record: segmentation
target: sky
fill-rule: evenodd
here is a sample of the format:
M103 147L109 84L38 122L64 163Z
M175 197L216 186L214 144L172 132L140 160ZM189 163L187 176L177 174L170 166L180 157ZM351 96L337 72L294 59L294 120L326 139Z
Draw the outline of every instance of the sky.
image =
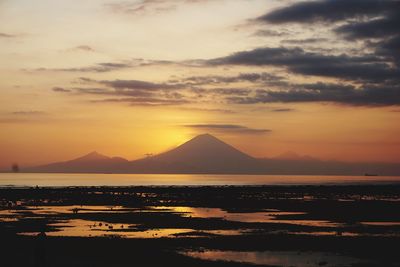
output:
M74 158L95 150L107 155L135 159L169 150L199 134L210 133L254 157L273 157L291 151L321 159L354 162L400 162L400 1L321 0L317 1L267 0L115 0L0 0L0 168L8 167L14 162L27 166Z

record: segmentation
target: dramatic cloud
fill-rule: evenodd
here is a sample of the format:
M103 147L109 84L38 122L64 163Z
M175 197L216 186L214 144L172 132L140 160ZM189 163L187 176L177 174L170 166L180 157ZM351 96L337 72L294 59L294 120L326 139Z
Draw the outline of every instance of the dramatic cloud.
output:
M387 39L381 42L376 45L376 52L385 56L389 56L393 57L393 59L398 69L400 65L400 34L392 38Z
M245 126L232 124L191 124L189 125L185 125L185 127L204 130L213 130L223 132L232 132L236 133L253 134L263 134L271 132L271 130L267 129L258 129L250 128Z
M116 102L147 105L179 105L189 103L195 103L201 100L214 103L250 104L284 102L329 102L350 105L377 106L394 105L400 105L400 87L395 83L368 83L355 86L349 83L328 83L324 82L306 83L294 83L284 80L280 81L279 86L273 89L264 88L269 87L255 79L253 85L257 85L261 89L239 88L227 88L215 87L207 89L201 88L191 88L181 84L155 83L137 80L122 80L98 81L87 79L88 82L97 83L106 86L105 88L93 88L93 87L65 89L61 88L53 88L54 91L67 92L97 96L114 96L119 98L96 99L91 102ZM288 112L292 109L283 109L271 110L275 112ZM205 76L201 79L210 79ZM240 77L241 75L229 77Z
M326 0L324 1L309 1L296 3L286 7L277 9L262 16L256 19L259 21L270 23L312 23L321 21L330 22L334 22L344 20L348 18L359 18L372 17L380 13L390 12L392 10L399 8L399 1L371 0Z
M276 66L284 68L290 72L304 76L316 76L333 78L346 83L338 83L292 84L282 81L280 90L262 89L255 94L246 96L230 96L226 99L231 102L244 104L274 102L308 102L312 101L340 103L354 105L400 105L400 81L400 19L400 0L318 0L293 3L269 12L253 21L267 25L275 24L278 29L273 31L279 32L279 25L286 23L309 24L306 26L315 31L313 37L304 39L294 38L281 40L281 44L291 44L300 45L304 48L266 47L246 51L242 51L223 57L214 59L206 62L210 65ZM327 43L332 40L317 35L322 23L331 23L326 29L333 29L333 33L339 37L335 42L341 41L344 47L342 55L305 46L311 44ZM347 42L358 39L364 40L364 47L357 50L350 50ZM270 29L265 29L267 35Z
M256 19L256 21L268 24L295 23L306 23L318 27L319 22L337 22L340 26L336 27L333 31L348 40L361 39L380 39L380 41L373 46L379 52L386 50L385 56L390 56L390 53L395 53L398 61L399 50L399 46L387 48L388 38L393 38L394 42L400 35L400 1L396 0L366 0L362 1L356 0L322 0L320 1L309 1L297 3L270 12ZM290 42L286 39L286 43ZM331 24L334 26L338 24Z
M311 52L307 52L300 48L286 48L282 47L274 48L265 47L247 51L238 52L225 57L214 59L208 61L208 65L243 65L264 66L268 65L285 67L292 72L298 74L331 77L353 80L364 80L374 82L400 78L400 72L398 68L393 68L389 63L382 61L382 59L376 56L367 54L362 56L336 55L327 55Z
M368 0L321 0L292 3L288 6L277 9L255 19L258 25L276 24L271 28L257 30L256 35L277 37L281 44L291 45L287 47L262 47L207 60L198 59L179 62L147 61L139 60L134 63L102 63L87 68L69 69L69 71L87 71L102 72L127 67L157 64L175 64L181 66L211 68L218 66L235 66L257 68L274 67L272 73L268 71L258 72L245 72L228 76L220 75L191 76L171 79L165 82L154 82L138 80L120 80L96 81L88 79L80 81L86 83L95 83L103 88L74 88L73 91L81 94L114 96L119 98L110 98L94 101L141 103L145 105L169 105L193 102L198 103L202 101L214 103L243 104L309 102L328 102L348 105L381 106L400 105L400 34L398 29L400 14L400 1ZM117 11L132 14L137 14L162 7L174 7L178 3L187 3L181 0L166 2L159 0L142 0L144 1L122 3L112 6ZM282 23L292 23L307 24L311 34L301 36L289 35L287 29L282 28ZM340 44L336 50L328 44L333 40L330 34L318 35L322 23L330 23L329 27L324 27L339 38ZM305 79L321 77L322 81L329 77L331 82L319 82L307 83L295 82L288 77L288 73L295 74ZM240 129L231 125L211 125L205 124L197 127ZM363 40L357 48L350 47L348 41L358 39ZM272 112L287 112L293 110L286 108L272 110ZM325 49L320 48L322 43L329 46Z
M400 105L400 87L378 87L374 86L363 88L356 88L349 86L343 86L339 85L335 87L333 84L326 85L321 83L317 84L311 85L299 85L299 89L279 90L258 90L254 96L242 97L227 97L227 100L232 103L239 104L274 103L272 102L330 102L349 105L376 106L381 106Z
M340 27L336 29L336 32L345 35L346 38L350 39L373 38L379 38L383 37L396 35L400 34L400 28L399 30L400 20L400 4L398 5L399 11L393 12L387 17L379 18L366 21L358 22L351 22Z

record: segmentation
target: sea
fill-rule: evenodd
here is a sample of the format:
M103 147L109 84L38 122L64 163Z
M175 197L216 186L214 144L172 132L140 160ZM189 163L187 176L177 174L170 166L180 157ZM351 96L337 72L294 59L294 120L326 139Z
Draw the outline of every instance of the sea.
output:
M62 173L0 173L0 187L58 187L81 186L236 186L285 185L355 185L362 184L366 185L395 184L400 184L400 176L344 176L322 175L225 175L203 174L100 174L84 173L80 174Z

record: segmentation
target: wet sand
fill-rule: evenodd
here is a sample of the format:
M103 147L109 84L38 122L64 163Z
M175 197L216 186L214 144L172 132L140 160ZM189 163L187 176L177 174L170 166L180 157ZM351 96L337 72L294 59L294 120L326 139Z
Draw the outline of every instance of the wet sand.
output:
M252 266L256 264L266 266L400 266L400 261L397 250L400 239L400 185L291 186L217 186L195 187L95 187L41 188L0 188L0 232L3 244L1 261L7 266L229 266Z

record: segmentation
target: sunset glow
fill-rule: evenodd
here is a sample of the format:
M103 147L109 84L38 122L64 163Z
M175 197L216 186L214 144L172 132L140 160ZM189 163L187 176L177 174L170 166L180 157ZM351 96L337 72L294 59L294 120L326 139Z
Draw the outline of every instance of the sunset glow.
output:
M0 169L9 168L15 161L24 167L69 159L94 151L113 156L119 156L132 160L169 150L202 133L212 133L246 153L259 158L275 157L288 151L324 160L335 160L355 162L400 162L400 103L398 53L383 50L385 42L398 37L395 33L389 35L357 38L347 31L345 18L316 19L293 21L279 17L296 1L261 0L239 1L218 0L202 1L177 0L169 1L114 1L110 0L64 1L0 0L0 95ZM370 15L390 18L391 14L382 7L382 13ZM373 47L370 43L371 39L377 44ZM341 73L348 67L348 74Z

